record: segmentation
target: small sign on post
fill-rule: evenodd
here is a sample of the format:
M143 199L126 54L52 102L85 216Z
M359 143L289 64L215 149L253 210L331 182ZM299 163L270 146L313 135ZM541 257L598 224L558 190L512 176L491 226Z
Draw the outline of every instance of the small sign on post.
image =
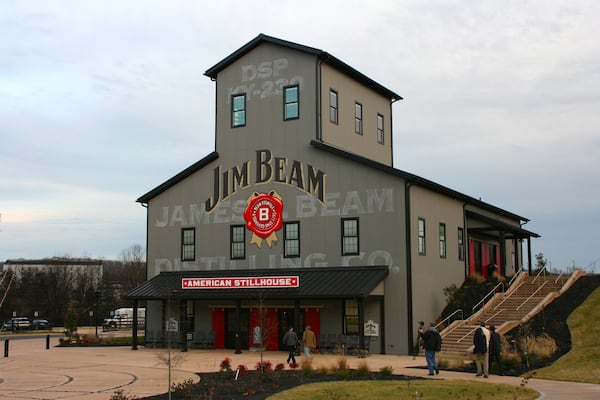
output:
M372 336L376 337L379 336L379 324L373 321L374 320L368 320L364 325L364 335L367 336Z
M178 326L178 320L177 320L174 318L169 318L166 322L166 331L171 332L177 332L179 331Z

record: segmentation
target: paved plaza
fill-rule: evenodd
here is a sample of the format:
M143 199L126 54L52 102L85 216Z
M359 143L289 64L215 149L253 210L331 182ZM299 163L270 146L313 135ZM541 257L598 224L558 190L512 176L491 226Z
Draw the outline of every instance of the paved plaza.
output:
M87 347L59 348L57 337L51 337L50 346L46 349L46 338L11 339L9 343L9 356L0 358L0 399L44 399L107 400L119 389L127 395L141 397L167 392L168 385L168 370L165 363L166 350L141 348L132 351L130 347ZM180 358L171 371L173 382L181 382L187 379L199 380L196 372L218 372L220 362L226 357L232 358L231 366L243 364L252 369L259 360L260 354L248 351L236 354L231 350L201 350L191 349L184 353L174 350L172 354ZM364 359L348 356L349 367L356 368L363 359L373 371L385 366L392 366L394 373L434 379L480 379L469 373L443 371L435 377L427 377L427 369L417 368L426 365L423 357L383 355L371 355ZM542 393L540 399L564 400L568 399L595 400L600 399L600 385L558 382L531 378L526 385ZM339 356L316 354L313 365L335 366ZM487 382L521 385L522 378L516 377L491 375ZM286 361L287 352L264 352L263 357L274 364Z

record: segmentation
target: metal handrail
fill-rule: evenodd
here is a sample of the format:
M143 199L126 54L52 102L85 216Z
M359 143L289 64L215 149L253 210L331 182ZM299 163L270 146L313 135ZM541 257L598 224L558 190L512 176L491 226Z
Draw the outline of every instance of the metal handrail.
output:
M496 289L500 286L502 286L502 292L504 292L504 284L503 282L499 282L493 289L476 304L472 307L473 314L475 312L476 308L486 301L487 298L496 293Z
M537 279L542 273L543 271L544 275L545 278L546 273L546 268L545 266L540 269L540 270L536 275L532 281L532 284L535 283L535 282Z
M521 266L518 270L513 276L510 280L508 284L509 288L511 286L516 279L523 271L523 266Z
M436 325L435 324L435 328L439 330L438 327L442 325L452 317L456 314L460 314L460 319L463 320L464 318L463 311L462 309L458 309L456 310Z
M545 286L547 282L546 281L538 287L531 295L516 308L516 312L517 311L526 303L532 298Z

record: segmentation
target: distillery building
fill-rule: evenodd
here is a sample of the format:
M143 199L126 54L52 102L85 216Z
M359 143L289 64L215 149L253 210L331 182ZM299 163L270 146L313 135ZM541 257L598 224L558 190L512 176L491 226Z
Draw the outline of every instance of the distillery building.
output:
M538 235L523 228L529 219L393 167L392 108L402 97L325 51L261 34L205 72L215 84L215 150L136 200L147 209L147 281L126 295L137 306L143 301L146 307L146 342L157 343L176 330L187 345L194 346L209 336L211 348L280 348L282 334L291 327L301 333L309 324L323 345L367 348L371 353L408 354L414 341L417 320L436 321L446 303L443 288L461 284L469 275L496 273L508 277L525 265L531 265L530 239Z

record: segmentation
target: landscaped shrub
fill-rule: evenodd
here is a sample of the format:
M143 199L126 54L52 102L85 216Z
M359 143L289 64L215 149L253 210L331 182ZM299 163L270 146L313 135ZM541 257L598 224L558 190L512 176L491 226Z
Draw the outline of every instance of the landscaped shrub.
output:
M380 367L379 371L383 377L389 377L393 375L393 367L391 366Z

